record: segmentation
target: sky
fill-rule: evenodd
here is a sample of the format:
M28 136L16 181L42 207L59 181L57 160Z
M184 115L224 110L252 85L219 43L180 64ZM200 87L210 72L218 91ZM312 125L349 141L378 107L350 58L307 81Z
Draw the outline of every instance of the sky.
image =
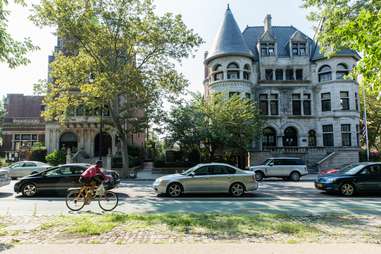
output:
M263 21L266 14L272 14L272 25L292 25L307 35L313 37L312 25L306 18L307 12L301 6L303 0L186 0L155 0L158 15L167 12L171 12L175 14L181 14L186 25L191 28L202 37L205 43L199 47L192 58L185 59L179 69L190 82L189 90L203 92L203 64L204 52L209 49L218 30L223 20L224 14L228 3L242 31L247 26L254 26L263 25ZM30 6L25 8L11 3L8 8L11 12L9 19L8 29L13 37L20 40L26 37L30 37L35 45L39 46L40 50L33 52L28 55L31 63L26 66L19 67L15 69L9 69L6 64L0 64L0 98L9 93L21 93L29 95L33 94L33 86L38 80L47 78L48 62L48 57L52 52L56 44L56 40L53 28L40 28L35 26L28 18L30 14ZM29 0L29 4L37 4L40 0Z

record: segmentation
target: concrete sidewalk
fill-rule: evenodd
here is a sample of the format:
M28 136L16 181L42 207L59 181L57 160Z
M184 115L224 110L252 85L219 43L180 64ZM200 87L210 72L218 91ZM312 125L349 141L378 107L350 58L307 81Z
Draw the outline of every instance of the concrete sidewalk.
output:
M331 254L343 253L348 254L381 254L381 245L361 244L206 244L180 244L164 245L158 244L154 245L150 244L135 244L131 245L20 245L15 247L11 247L2 254L53 254L57 253L62 254L71 254L75 253L88 254L123 254L169 254L173 253L178 254L240 254L244 253L261 254ZM0 253L2 251L0 243Z

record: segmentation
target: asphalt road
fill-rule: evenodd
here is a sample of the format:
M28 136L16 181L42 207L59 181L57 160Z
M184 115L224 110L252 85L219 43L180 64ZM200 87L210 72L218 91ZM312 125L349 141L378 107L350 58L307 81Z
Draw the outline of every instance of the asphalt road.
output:
M161 212L212 212L252 214L259 213L286 213L295 215L341 213L369 215L381 216L381 195L362 195L351 198L347 198L336 195L322 193L314 188L313 183L308 181L300 182L286 182L279 180L265 181L261 183L258 192L248 193L242 198L233 198L226 194L214 195L187 195L176 199L163 196L157 196L152 190L150 181L123 182L115 191L119 194L120 201L116 211L140 213ZM65 205L64 197L55 195L26 198L13 194L13 188L14 180L11 185L0 188L0 215L10 214L15 215L47 215L68 214L69 212ZM96 202L85 207L81 212L101 212Z

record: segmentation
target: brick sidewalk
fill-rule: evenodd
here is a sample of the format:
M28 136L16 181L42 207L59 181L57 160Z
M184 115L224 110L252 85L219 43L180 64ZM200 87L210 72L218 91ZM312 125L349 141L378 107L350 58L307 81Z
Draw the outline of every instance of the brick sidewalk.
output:
M9 249L3 252L3 254L53 254L57 253L64 254L71 254L75 253L88 254L107 254L111 253L116 254L169 254L173 253L178 254L240 254L244 253L259 254L319 254L323 253L328 254L335 254L339 253L352 254L381 254L381 245L355 244L207 244L177 244L167 245L155 244L137 245L133 245L20 245ZM0 252L2 250L0 244Z

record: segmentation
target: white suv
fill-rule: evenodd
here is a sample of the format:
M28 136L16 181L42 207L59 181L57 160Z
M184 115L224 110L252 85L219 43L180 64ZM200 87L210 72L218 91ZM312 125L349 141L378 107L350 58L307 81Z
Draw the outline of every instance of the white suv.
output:
M277 158L270 158L265 161L263 165L255 166L251 166L250 169L255 173L257 181L261 181L265 178L270 177L279 177L285 180L299 181L301 177L308 174L307 167L304 162L304 161L298 158L284 157Z

